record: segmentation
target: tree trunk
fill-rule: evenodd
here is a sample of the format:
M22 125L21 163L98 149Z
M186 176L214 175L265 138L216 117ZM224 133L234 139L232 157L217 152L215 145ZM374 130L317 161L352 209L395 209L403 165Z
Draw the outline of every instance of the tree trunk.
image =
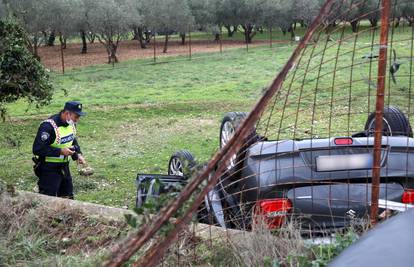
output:
M145 41L148 45L150 43L152 34L150 33L152 32L147 29L145 29L144 33L145 37Z
M254 27L251 25L245 25L241 26L243 27L245 38L246 43L251 43L254 36L255 36L256 32L255 30L254 32Z
M139 36L138 29L140 27L133 27L133 36L132 40L139 40Z
M334 20L333 22L327 25L325 31L326 35L327 34L331 33L334 28L336 27L336 23Z
M180 33L181 41L181 45L185 45L186 34L184 33Z
M358 29L358 21L355 20L350 23L352 28L352 32L356 33Z
M46 31L41 31L43 35L43 39L45 43L45 46L47 46L48 35Z
M62 49L66 49L66 37L63 37L61 33L59 36L59 40L61 44L62 48Z
M396 18L395 19L395 23L394 24L395 28L399 27L400 23L400 19L402 18L398 17Z
M375 19L369 19L370 23L372 27L376 27L378 24L378 20L374 18Z
M224 26L226 29L228 33L228 37L232 37L233 33L231 30L231 26L229 25L224 25Z
M117 48L118 48L116 44L114 44L111 40L107 46L108 60L108 64L112 64L117 63L119 62L117 56L116 57Z
M220 40L220 34L219 33L215 33L215 37L214 41L217 42L221 41Z
M80 33L82 41L82 47L81 52L82 54L86 54L87 53L87 49L86 34L84 30L81 30Z
M141 49L145 49L146 47L146 43L144 39L143 33L143 29L142 27L138 27L137 30L137 34L138 40L140 44Z
M111 49L111 56L114 63L118 63L119 62L117 57L116 54L118 46L114 44L112 44Z
M231 28L232 26L230 25L225 25L223 26L227 29L228 33L228 37L233 37L234 34L237 30L237 26L233 26L233 29Z
M86 36L88 39L90 44L93 44L95 41L96 35L93 33L89 32Z
M36 33L33 40L33 54L36 59L40 61L40 58L38 54L38 37Z
M54 46L55 38L56 40L55 32L53 29L50 34L47 42L47 46Z
M163 53L167 53L168 43L169 36L167 33L165 36L165 40L164 44Z
M291 34L291 39L294 40L295 36L294 27L293 29L292 25L288 28L288 32L292 33Z

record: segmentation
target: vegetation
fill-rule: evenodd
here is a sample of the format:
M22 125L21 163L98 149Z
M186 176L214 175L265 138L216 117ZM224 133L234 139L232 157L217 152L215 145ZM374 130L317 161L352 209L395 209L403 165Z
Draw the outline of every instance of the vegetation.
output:
M0 89L0 116L4 119L6 112L5 104L14 102L20 99L24 99L30 103L34 103L38 106L47 105L50 101L54 92L47 73L44 68L27 49L27 36L23 29L17 24L11 20L0 20Z
M0 261L3 266L32 266L36 265L45 266L98 266L102 257L111 244L125 236L129 229L124 221L117 220L110 220L102 217L92 216L78 209L68 206L60 205L50 206L37 199L24 199L20 197L13 197L2 191L0 185Z
M169 158L177 149L188 149L201 161L207 160L218 147L218 129L222 115L231 110L248 110L261 94L263 89L287 58L293 47L288 46L273 49L262 48L246 53L243 49L226 52L223 56L219 54L205 54L199 59L188 62L185 57L177 57L175 62L167 64L149 65L145 60L122 62L114 69L104 66L90 67L80 70L74 70L64 75L52 74L52 78L57 90L54 100L48 107L28 110L26 105L22 102L10 105L10 120L0 124L0 139L2 143L0 150L0 177L7 182L16 184L19 189L32 190L36 185L36 180L32 172L30 159L32 142L40 122L52 114L59 111L66 100L81 100L88 115L82 118L78 126L79 141L87 160L96 171L94 176L85 178L77 175L76 165L71 165L75 184L75 198L82 200L114 206L133 206L135 194L135 180L137 173L166 173ZM60 89L67 89L66 97Z
M178 149L189 149L202 161L208 160L218 147L218 128L223 114L229 111L249 111L271 80L286 61L294 47L287 46L261 47L249 51L235 50L220 54L206 54L191 62L182 57L176 57L170 64L150 64L149 60L129 61L120 63L116 68L98 66L69 71L66 75L50 74L59 91L49 106L29 109L22 100L9 105L10 119L0 124L0 179L23 190L37 190L30 159L32 142L40 121L61 109L66 100L81 100L88 114L78 125L80 143L87 159L96 172L94 176L82 177L77 174L76 166L71 165L77 199L113 206L133 208L135 198L135 178L138 173L166 173L168 158ZM365 58L376 52L371 41L378 38L378 32L370 32L345 40L340 29L328 37L328 44L309 45L295 71L297 79L292 82L292 91L285 85L275 101L276 107L272 119L267 121L269 113L265 113L258 131L273 139L290 138L322 137L334 135L345 136L363 127L367 116L372 110L376 64ZM356 238L352 231L349 235L341 236L336 245L307 246L300 238L294 254L268 252L251 264L273 266L286 265L305 266L324 265ZM387 104L395 104L405 111L411 103L407 96L412 90L403 84L409 80L412 63L405 63L398 74L398 84L387 83ZM81 23L78 29L86 34L100 38L102 43L109 46L108 56L110 62L116 61L116 42L129 34L124 24L108 34L104 28L91 32L88 22ZM244 28L243 36L247 42L252 39L256 31L260 32L259 22L211 22L210 13L198 12L195 21L208 21L206 28L229 27L229 33L235 29ZM413 31L400 28L393 36L398 55L411 61L410 46ZM224 249L212 250L206 258L217 260L217 265L226 265L230 254L237 261L249 265L247 259L256 260L236 253L242 250L235 245L233 255ZM144 18L130 21L130 26L137 29L150 27ZM63 45L65 32L57 26L46 26L47 36L57 29ZM292 32L294 24L283 19L280 28ZM102 10L110 13L113 1L102 1ZM110 23L118 23L116 17L127 15L114 12ZM274 23L271 16L265 16L267 28ZM42 244L42 238L48 238L47 231L43 231L44 236L33 238ZM45 255L50 248L39 247L40 254ZM190 6L199 11L204 7L199 3ZM180 29L164 28L167 41L169 32ZM9 259L11 252L5 248L3 257ZM139 6L130 4L128 10L140 10ZM375 23L370 20L361 22L357 27L365 27L365 23ZM346 35L355 30L353 26L345 29ZM22 254L23 261L33 260L26 254ZM14 244L20 240L7 240L4 244ZM249 14L237 17L249 18L258 16ZM31 234L30 229L23 228L24 235ZM296 13L306 25L307 19ZM320 67L322 76L315 72ZM93 16L88 12L82 12L86 16ZM290 233L287 239L294 242ZM129 223L137 224L130 218ZM238 245L250 245L242 242Z
M249 44L258 33L279 29L285 34L289 33L294 38L297 24L306 27L317 15L324 1L316 0L296 0L292 1L276 0L176 0L106 0L102 1L94 0L42 0L34 2L30 0L1 0L9 5L31 35L31 42L34 54L37 55L37 47L42 43L53 45L55 37L58 34L61 45L65 46L66 39L80 36L83 44L80 53L87 53L87 36L92 42L97 37L108 52L108 63L117 62L117 52L118 44L121 39L130 38L133 31L134 39L138 40L141 48L146 48L146 43L151 42L151 35L164 35L164 53L167 52L169 36L174 33L179 34L184 45L186 34L190 31L206 31L214 35L217 41L220 37L220 32L226 32L231 37L237 31L242 32L245 41ZM373 25L377 25L379 19L378 0L369 0L358 3L350 0L342 1L337 0L335 4L336 11L324 23L334 27L340 23L345 22L351 25L354 32L362 21L368 20ZM411 25L414 20L414 4L407 1L392 9L396 27L403 21L408 21Z

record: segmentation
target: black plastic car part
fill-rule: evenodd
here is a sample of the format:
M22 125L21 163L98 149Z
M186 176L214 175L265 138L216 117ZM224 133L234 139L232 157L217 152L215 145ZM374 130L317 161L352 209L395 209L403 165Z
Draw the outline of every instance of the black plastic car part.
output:
M185 181L182 176L165 175L153 174L138 174L136 180L137 190L136 203L136 207L140 208L147 202L149 198L153 197L157 197L161 194L167 193L173 191L171 190L176 190L177 185L185 185Z

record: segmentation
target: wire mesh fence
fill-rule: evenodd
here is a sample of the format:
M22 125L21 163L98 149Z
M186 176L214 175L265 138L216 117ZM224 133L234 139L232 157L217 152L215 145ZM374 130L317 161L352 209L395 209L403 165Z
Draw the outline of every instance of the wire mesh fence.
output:
M301 251L305 237L327 236L331 233L347 227L359 227L363 229L393 214L410 208L414 201L414 162L412 130L413 114L411 94L413 69L414 35L413 24L398 11L410 1L374 1L375 5L365 13L355 12L374 2L365 0L328 0L284 67L250 113L232 112L226 114L217 130L221 148L208 163L195 171L192 179L188 177L191 157L185 152L170 161L169 176L142 178L138 183L139 208L145 207L145 202L171 190L170 186L175 183L182 185L172 201L123 243L113 249L112 255L106 266L119 266L139 251L134 266L171 265L176 266L197 264L206 252L216 246L224 253L238 252L231 257L247 265L263 265L266 256L281 258L292 250ZM352 29L343 20L351 16L356 23ZM396 26L397 19L407 21L406 26ZM381 22L373 23L372 18L381 16ZM161 181L158 188L154 187L155 181ZM193 217L194 224L188 224Z
M168 36L167 46L165 43L166 36L161 33L148 34L148 38L145 42L145 48L142 48L137 40L125 40L120 42L117 51L117 57L120 62L128 61L134 59L140 59L134 65L143 66L150 64L165 63L169 63L186 60L196 60L219 55L226 56L227 52L237 49L242 53L258 47L272 49L287 47L293 47L296 43L289 35L275 34L271 29L267 29L258 34L257 38L250 43L246 43L242 38L243 33L240 29L236 36L228 37L222 33L215 36L210 33L197 31L189 31L183 35L175 33ZM94 43L89 43L87 53L81 53L81 44L75 43L66 43L64 50L62 46L46 47L39 47L39 54L42 63L48 68L54 71L58 74L64 74L75 75L79 72L79 68L93 66L93 70L87 70L97 72L111 68L119 69L126 67L118 64L109 64L107 67L98 65L107 63L108 59L104 46L97 41L92 42ZM302 34L305 28L302 28L296 32Z

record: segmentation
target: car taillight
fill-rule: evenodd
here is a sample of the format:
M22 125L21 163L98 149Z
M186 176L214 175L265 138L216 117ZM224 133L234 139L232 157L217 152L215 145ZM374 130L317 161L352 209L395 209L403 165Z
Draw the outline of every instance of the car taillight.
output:
M292 208L292 205L289 199L279 198L281 199L271 199L261 200L256 203L255 219L255 223L259 223L260 217L265 224L265 226L271 229L279 228L283 223L287 215Z
M402 199L402 203L409 204L414 204L414 189L406 189L404 193L403 194Z
M335 145L352 145L353 143L353 139L348 137L344 138L336 138L334 141Z

